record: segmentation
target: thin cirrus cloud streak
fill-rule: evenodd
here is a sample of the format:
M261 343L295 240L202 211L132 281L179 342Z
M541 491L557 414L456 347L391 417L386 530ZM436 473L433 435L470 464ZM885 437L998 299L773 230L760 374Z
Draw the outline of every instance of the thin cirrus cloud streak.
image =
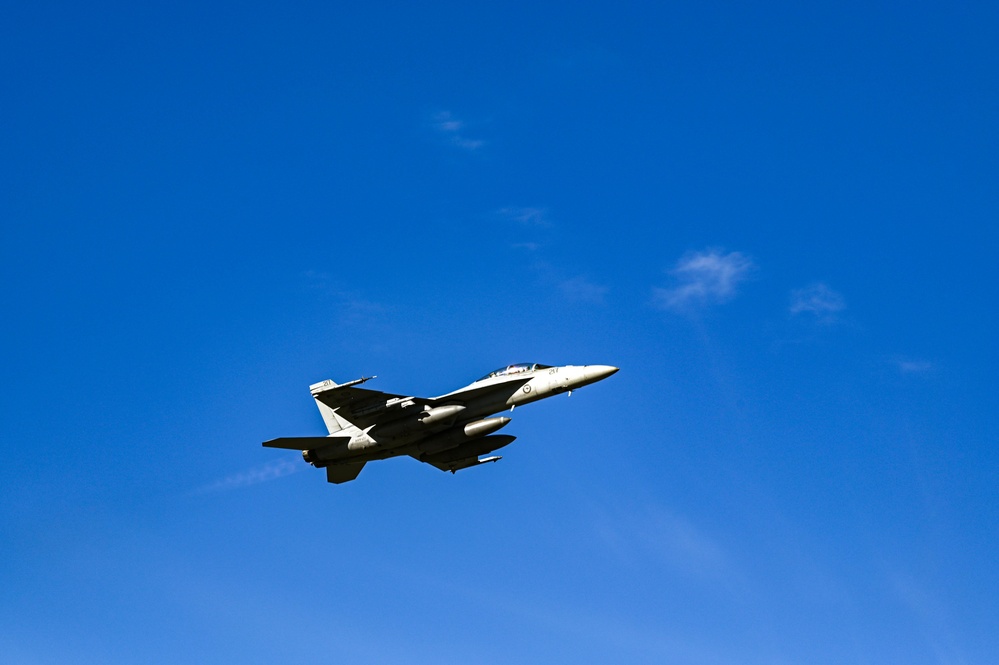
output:
M480 148L486 143L482 140L471 138L466 134L466 123L458 119L449 111L440 111L433 116L432 127L450 145L468 151L474 151Z
M610 504L597 508L594 512L593 527L598 538L606 548L623 562L635 566L657 565L672 571L672 574L697 577L703 581L724 582L730 591L742 593L742 577L734 562L718 541L686 519L650 501L647 505L635 504L627 506Z
M846 308L845 300L842 295L829 287L822 282L812 284L803 288L792 290L789 310L792 315L809 315L824 321L833 321L837 314Z
M896 364L899 370L903 374L917 374L927 372L933 369L933 363L928 361L907 359L896 359Z
M201 495L243 488L283 477L296 472L305 466L286 459L278 460L222 478L195 490L192 494Z
M539 261L534 267L545 276L549 282L554 283L565 299L571 302L601 305L605 303L606 294L610 291L609 287L594 282L582 274L568 279L561 277L558 270L545 261ZM547 208L535 206L518 207L510 206L494 210L496 217L537 233L554 227ZM511 247L535 253L541 248L541 244L533 240L513 244Z
M389 312L388 308L380 303L368 300L346 289L328 273L314 270L308 270L303 274L307 286L321 293L336 304L330 309L336 313L337 321L339 325L351 327L372 327L382 323Z
M604 304L606 294L610 291L608 287L593 283L583 276L579 276L563 281L559 284L559 288L568 301L593 304Z
M948 609L944 603L927 589L922 583L913 577L899 570L894 570L887 573L889 587L899 603L909 611L921 626L925 641L935 651L937 662L943 664L956 664L969 662L958 647L958 641L951 626L952 622Z
M540 596L518 596L507 590L486 592L462 589L462 593L478 605L490 612L500 611L529 624L534 631L539 628L562 635L567 642L587 648L611 650L618 656L618 660L629 661L633 652L640 662L649 662L650 657L660 662L707 663L725 663L746 662L723 658L725 653L718 653L716 645L698 643L672 633L668 626L642 624L618 613L595 611L585 604L554 603Z
M528 233L536 233L549 229L553 226L549 216L548 209L544 207L530 206L523 207L513 206L508 206L491 211L492 216L501 221L521 227L521 232ZM511 248L524 250L531 252L536 252L543 246L536 239L532 239L512 244Z
M756 267L750 258L739 252L724 252L715 248L699 252L691 252L682 257L670 272L674 276L676 285L668 288L653 288L653 302L659 309L682 311L711 304L719 304L730 301L736 295L738 285L747 279Z
M496 210L496 215L502 218L519 224L528 227L546 228L551 226L552 224L548 215L548 209L543 207L505 207Z

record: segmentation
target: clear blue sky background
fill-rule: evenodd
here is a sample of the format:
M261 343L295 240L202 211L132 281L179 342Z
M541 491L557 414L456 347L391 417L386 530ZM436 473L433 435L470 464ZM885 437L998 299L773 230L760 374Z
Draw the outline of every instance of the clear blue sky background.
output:
M0 661L7 663L511 663L995 663L999 658L999 408L996 343L999 294L999 11L994 3L565 3L485 4L173 3L158 5L31 2L8 5L0 30L0 257L3 361L0 418ZM501 463L450 475L406 458L371 464L354 483L334 487L292 453L261 448L264 438L325 433L307 384L376 374L375 389L433 395L450 391L503 364L618 364L622 371L606 382L517 411Z

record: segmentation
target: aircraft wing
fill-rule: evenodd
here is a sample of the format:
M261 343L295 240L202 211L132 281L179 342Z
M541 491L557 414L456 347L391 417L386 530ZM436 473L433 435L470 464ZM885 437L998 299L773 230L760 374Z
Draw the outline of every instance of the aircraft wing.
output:
M455 472L462 469L500 460L501 456L491 456L479 459L479 455L487 454L512 443L516 437L509 435L489 435L466 443L456 447L432 454L417 454L411 455L414 459L431 465L443 471Z
M340 416L354 425L362 429L376 424L393 411L417 403L430 401L422 398L399 395L350 386L336 386L312 391L316 400L332 409Z
M333 410L338 416L361 429L371 426L392 418L395 411L416 405L467 404L496 392L513 392L532 379L529 375L496 384L466 388L435 398L400 395L357 387L355 382L339 385L332 382L323 382L311 386L314 399ZM368 380L363 378L357 382Z
M497 455L483 458L471 457L449 462L427 461L426 463L436 467L442 471L454 473L459 470L487 463L499 461L502 457Z

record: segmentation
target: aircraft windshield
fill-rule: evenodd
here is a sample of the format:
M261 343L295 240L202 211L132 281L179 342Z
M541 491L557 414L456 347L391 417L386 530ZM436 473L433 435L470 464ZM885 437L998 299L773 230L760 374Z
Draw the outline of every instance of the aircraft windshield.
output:
M532 371L538 369L546 369L551 367L551 366L534 363L526 363L524 364L518 364L510 365L506 367L498 369L478 379L480 381L491 378L515 374Z

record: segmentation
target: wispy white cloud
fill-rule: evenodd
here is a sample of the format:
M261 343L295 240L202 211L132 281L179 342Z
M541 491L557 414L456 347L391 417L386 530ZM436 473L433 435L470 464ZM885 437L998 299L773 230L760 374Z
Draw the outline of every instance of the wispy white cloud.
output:
M684 517L652 500L621 503L610 500L592 506L592 525L600 541L624 561L639 562L644 566L650 559L684 574L695 572L706 578L728 577L733 571L731 560L716 539Z
M521 227L519 232L532 236L542 234L553 226L549 216L548 209L544 207L530 206L523 207L513 206L508 206L494 210L490 213L491 217L501 222ZM524 250L531 252L537 252L543 246L536 238L511 244L511 248Z
M899 370L903 374L915 374L927 372L934 368L933 363L923 360L917 360L901 358L896 358L895 363Z
M548 209L543 207L505 207L497 210L496 214L500 217L507 220L515 222L524 226L544 228L550 227L552 224L548 215Z
M820 282L798 289L791 290L790 305L789 310L792 315L810 315L824 321L833 321L836 315L847 307L843 296L826 285Z
M525 594L509 589L490 589L483 591L481 582L472 587L463 588L456 592L474 600L477 606L488 612L501 611L525 623L533 631L555 632L580 652L585 649L614 653L619 662L637 662L687 663L693 665L724 665L754 663L761 661L747 659L744 653L737 659L726 656L724 644L699 642L667 625L649 625L612 611L596 611L582 603L555 602L541 593Z
M648 529L646 533L647 545L655 551L659 552L663 559L671 561L673 565L680 566L707 576L719 575L729 572L730 565L727 557L723 550L715 540L685 519L664 511L651 516L647 525Z
M608 287L596 284L591 282L584 276L579 276L563 281L559 284L559 288L568 300L576 302L595 304L603 304L609 289Z
M969 662L959 648L952 625L949 609L943 600L912 576L900 570L888 571L888 581L896 598L921 624L923 637L935 654L937 662L943 665L962 665Z
M192 494L206 494L242 488L268 481L292 474L306 466L300 462L296 463L290 459L281 459L256 467L242 471L220 479L195 490Z
M691 252L681 258L670 272L675 278L677 284L670 288L653 288L653 303L662 309L683 310L696 306L727 302L736 295L738 285L747 279L756 266L750 258L739 252L724 253L720 250L712 249L701 252Z
M333 308L339 324L352 327L372 327L382 322L389 310L385 305L366 299L354 292L342 288L341 284L328 273L314 270L308 270L303 274L308 286L321 292L328 298L332 299L335 304Z
M482 140L469 137L466 132L466 123L458 119L449 111L441 111L433 115L432 126L437 133L443 137L448 144L467 151L474 151L482 147L486 143Z
M533 255L531 268L547 286L556 288L567 301L602 305L611 288L595 282L585 275L578 275L570 277L572 273L552 263L544 257L543 249L550 246L550 242L538 242L537 237L546 237L550 241L552 235L557 235L558 230L551 220L548 208L540 206L508 206L491 211L492 216L502 222L519 227L518 232L526 235L531 239L511 244L511 248L523 250Z

